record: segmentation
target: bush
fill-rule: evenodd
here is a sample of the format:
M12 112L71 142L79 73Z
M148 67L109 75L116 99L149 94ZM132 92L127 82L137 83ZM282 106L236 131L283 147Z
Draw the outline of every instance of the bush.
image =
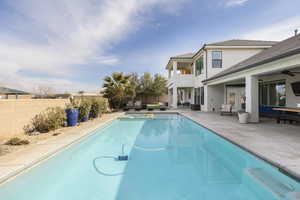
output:
M82 100L79 107L79 121L82 121L84 117L89 116L91 108L91 103L92 105L91 101L87 100Z
M70 102L66 104L66 109L70 109L79 108L79 104L81 104L78 102L80 101L73 98L68 99L70 100Z
M4 144L9 145L28 145L30 142L27 140L23 140L17 137L15 137L10 139Z
M100 116L101 114L102 113L107 111L107 104L104 99L96 98L95 98L91 100L91 104L90 117L92 118L96 118Z
M27 133L32 133L30 132L37 131L43 133L58 129L58 128L62 127L64 123L66 120L66 115L65 110L59 107L55 107L53 108L49 108L44 112L37 115L33 118L31 122L31 126L28 126L28 125L24 127L24 131Z

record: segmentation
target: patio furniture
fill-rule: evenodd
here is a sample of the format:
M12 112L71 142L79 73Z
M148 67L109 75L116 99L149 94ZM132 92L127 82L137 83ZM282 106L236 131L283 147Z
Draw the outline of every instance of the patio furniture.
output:
M279 123L282 121L285 123L287 122L285 121L289 121L290 125L291 124L294 122L298 123L299 121L300 123L300 109L298 108L273 108L273 110L280 111L281 111L280 115L276 118L278 124Z
M230 104L222 104L220 111L220 115L223 116L224 114L227 115L225 114L229 115L233 115L232 110L232 105Z
M149 111L153 111L155 109L160 109L160 104L147 104L147 110Z
M248 114L248 112L240 111L239 110L238 115L239 123L244 124L248 123L249 112Z
M280 108L277 106L278 107L274 106L260 105L259 108L259 112L260 116L274 118L278 118L280 116L281 112L282 111L274 110L274 108Z
M191 104L191 110L199 110L200 112L201 108L200 104Z
M162 111L166 111L167 107L168 106L162 105L160 107L161 112Z
M190 107L190 102L185 102L181 104L184 106L182 107Z
M141 101L137 101L136 100L135 105L134 107L135 111L139 111L142 110L142 106Z
M129 101L123 109L123 111L129 111L129 110L134 108L133 103L132 101Z

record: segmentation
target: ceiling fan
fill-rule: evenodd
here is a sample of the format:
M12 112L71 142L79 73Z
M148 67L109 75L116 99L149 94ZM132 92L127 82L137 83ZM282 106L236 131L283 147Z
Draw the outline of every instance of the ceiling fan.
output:
M284 70L280 73L294 77L296 73L297 75L299 73L300 75L300 71L296 72L295 70L294 72L289 70Z

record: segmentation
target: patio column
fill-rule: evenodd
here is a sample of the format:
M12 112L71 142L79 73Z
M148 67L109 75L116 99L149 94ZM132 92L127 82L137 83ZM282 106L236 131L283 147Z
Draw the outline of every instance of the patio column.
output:
M250 75L245 77L246 89L245 87L246 97L246 112L250 113L249 114L249 122L259 122L259 91L258 78L259 77Z
M194 104L195 102L195 88L191 88L191 102L189 103Z
M173 98L172 103L173 105L172 106L173 108L177 108L177 103L178 99L177 94L177 88L175 85L173 88Z
M177 94L177 61L173 61L173 93L172 106L173 108L177 108L178 95Z
M173 77L175 78L177 74L177 61L173 61Z

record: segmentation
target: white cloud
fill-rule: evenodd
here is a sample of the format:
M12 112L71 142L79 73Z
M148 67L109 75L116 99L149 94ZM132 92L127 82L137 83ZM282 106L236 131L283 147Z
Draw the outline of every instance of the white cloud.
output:
M119 58L118 58L115 56L99 56L95 57L91 60L94 61L95 63L109 65L114 65L119 63Z
M246 3L247 2L249 1L247 0L226 0L225 5L225 7L227 7L240 6Z
M300 16L294 16L296 17L289 18L261 28L242 34L242 38L248 39L263 40L273 40L278 41L286 39L293 36L294 35L294 31L295 29L299 29L300 31Z
M100 64L117 64L119 61L116 56L106 56L105 50L116 44L121 40L127 37L130 32L137 30L139 26L143 23L143 15L154 7L168 13L174 13L179 10L181 4L188 0L113 0L54 0L50 1L30 0L25 0L13 1L7 0L7 3L19 14L14 16L13 27L20 32L7 34L0 31L0 82L15 87L20 86L24 89L30 89L31 85L43 84L47 82L51 85L55 85L56 89L63 91L69 81L63 78L57 79L56 76L67 76L72 70L74 65L81 65L93 62ZM45 79L27 77L18 73L25 70L45 74L51 78ZM91 87L91 85L82 84L82 87ZM79 86L80 82L73 82ZM32 38L38 38L33 41Z

